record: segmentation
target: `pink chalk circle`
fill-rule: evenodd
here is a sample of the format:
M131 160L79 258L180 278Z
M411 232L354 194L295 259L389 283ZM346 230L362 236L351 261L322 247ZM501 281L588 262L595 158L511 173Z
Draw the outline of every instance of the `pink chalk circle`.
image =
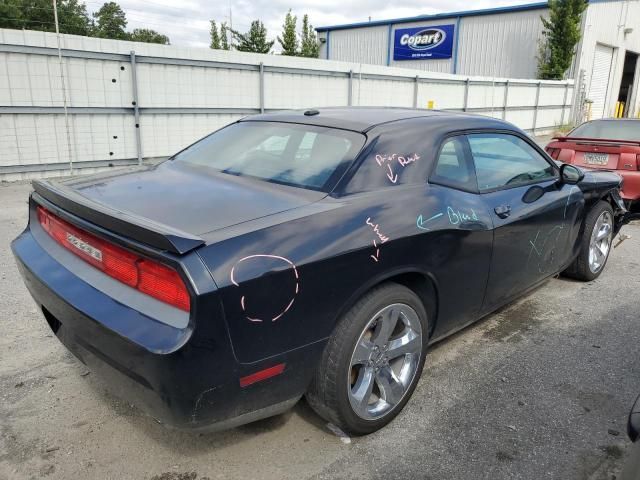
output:
M299 275L296 267L293 262L286 258L281 256L264 254L253 255L247 256L237 261L230 271L230 279L232 284L239 287L239 283L235 280L235 270L243 262L256 258L269 258L281 261L289 265L290 269L292 270L296 280L294 292L290 300L285 307L270 319L271 322L275 322L283 316L290 310L299 291ZM246 297L243 295L240 300L241 309L245 315L246 319L252 322L263 322L265 319L250 317L247 313L246 305L247 301Z

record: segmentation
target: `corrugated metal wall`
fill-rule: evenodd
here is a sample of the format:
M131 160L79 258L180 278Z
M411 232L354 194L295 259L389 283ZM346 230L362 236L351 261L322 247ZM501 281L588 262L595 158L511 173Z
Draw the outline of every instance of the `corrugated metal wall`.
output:
M387 65L388 26L379 26L377 27L363 28L355 30L340 30L332 31L329 38L329 45L330 59L340 61L378 65Z
M538 47L542 34L542 23L539 19L541 15L548 16L547 9L461 18L457 72L461 74L465 74L519 78L537 78L537 61Z
M426 107L431 103L436 108L468 111L507 119L526 129L548 130L568 119L573 86L571 82L539 82L418 72L414 70L309 59L133 43L65 35L61 36L62 68L67 91L69 129L65 121L62 83L55 33L0 30L0 179L7 180L36 176L68 174L69 162L84 170L137 163L139 158L165 157L172 154L212 131L245 115L267 110L340 105ZM136 126L136 109L140 120Z
M379 26L352 28L327 32L321 32L321 36L328 39L321 53L325 59L328 50L330 60L359 62L380 65L387 65L408 68L424 71L515 78L536 78L538 43L542 33L541 15L548 16L547 9L471 16L443 18L431 21L424 21L394 24L390 26ZM393 61L393 37L396 29L449 24L457 26L458 44L457 61L454 68L455 55L452 59Z

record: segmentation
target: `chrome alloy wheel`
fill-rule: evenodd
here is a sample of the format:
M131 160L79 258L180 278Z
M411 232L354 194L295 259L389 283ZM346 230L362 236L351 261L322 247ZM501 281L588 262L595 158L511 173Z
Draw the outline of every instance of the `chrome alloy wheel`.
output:
M413 380L419 365L422 352L422 326L416 311L407 304L397 303L385 307L372 317L358 339L352 355L348 375L348 390L350 404L356 414L366 420L375 420L390 412L403 399Z
M594 226L591 236L589 247L589 267L592 273L597 273L602 269L607 259L611 247L613 232L613 220L612 216L608 211L604 211L598 218Z

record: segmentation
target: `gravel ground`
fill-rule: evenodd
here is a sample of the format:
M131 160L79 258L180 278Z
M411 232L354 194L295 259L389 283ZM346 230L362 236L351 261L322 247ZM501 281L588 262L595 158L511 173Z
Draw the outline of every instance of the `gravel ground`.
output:
M607 269L598 281L586 284L553 278L534 293L431 348L419 386L403 413L383 431L347 443L330 432L303 401L287 414L222 433L199 435L168 431L130 405L109 395L99 379L73 358L52 335L21 282L8 243L25 227L28 184L0 185L0 304L3 333L0 343L0 479L147 479L151 480L369 478L378 479L614 479L624 462L629 443L625 434L626 415L640 390L639 258L640 225L627 226L625 232L634 236L613 252Z

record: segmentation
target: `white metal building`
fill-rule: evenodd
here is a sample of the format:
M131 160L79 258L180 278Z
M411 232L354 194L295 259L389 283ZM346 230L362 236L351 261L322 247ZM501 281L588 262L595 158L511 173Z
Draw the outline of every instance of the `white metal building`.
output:
M321 44L320 58L368 64L395 66L435 72L514 78L535 78L537 73L537 59L539 43L543 38L541 16L548 17L548 6L545 2L525 5L403 18L317 28ZM579 111L576 117L602 118L616 115L640 116L640 0L590 0L582 22L582 36L573 65L567 76L576 80L575 101L578 109L584 108L584 114Z

